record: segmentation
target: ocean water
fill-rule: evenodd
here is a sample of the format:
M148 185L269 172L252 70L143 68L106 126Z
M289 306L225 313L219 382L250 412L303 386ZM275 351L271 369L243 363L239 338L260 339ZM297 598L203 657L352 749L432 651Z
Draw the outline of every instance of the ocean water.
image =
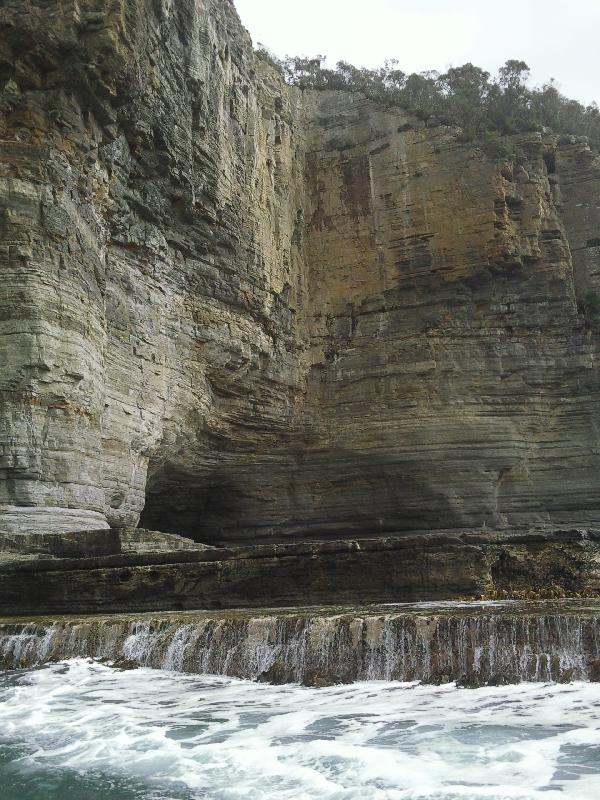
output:
M598 800L600 796L600 684L527 684L476 689L379 682L315 689L294 685L274 686L226 678L187 675L148 669L121 671L90 660L78 659L30 670L0 673L0 800L361 800Z

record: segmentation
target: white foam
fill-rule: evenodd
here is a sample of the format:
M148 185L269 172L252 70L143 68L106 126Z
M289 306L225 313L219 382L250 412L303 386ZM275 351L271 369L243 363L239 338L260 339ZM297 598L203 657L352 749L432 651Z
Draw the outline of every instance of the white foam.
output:
M0 676L0 743L18 743L27 750L21 764L29 769L65 769L139 779L167 794L209 800L484 800L596 800L600 795L600 686L592 684L526 684L477 690L378 682L314 689L291 685L279 687L224 678L206 678L144 669L121 672L91 661L74 660L36 670Z

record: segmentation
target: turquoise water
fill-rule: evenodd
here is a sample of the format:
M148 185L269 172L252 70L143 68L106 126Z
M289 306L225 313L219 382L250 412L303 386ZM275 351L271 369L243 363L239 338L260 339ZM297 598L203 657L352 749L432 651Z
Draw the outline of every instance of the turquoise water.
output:
M4 800L292 800L596 800L600 797L600 685L579 683L567 685L528 684L470 690L449 685L438 687L378 682L314 689L291 685L278 687L230 679L187 675L143 669L122 672L91 661L75 660L38 669L0 674L0 797Z

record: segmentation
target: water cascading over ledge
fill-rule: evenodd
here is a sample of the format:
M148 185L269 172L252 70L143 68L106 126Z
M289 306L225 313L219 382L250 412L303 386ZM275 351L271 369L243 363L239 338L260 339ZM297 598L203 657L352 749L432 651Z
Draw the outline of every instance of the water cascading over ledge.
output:
M600 680L600 604L594 601L558 601L550 603L488 603L420 604L384 607L266 611L255 616L247 612L200 612L183 614L15 620L0 622L0 665L11 669L76 657L91 657L130 667L142 666L190 673L222 675L280 683L293 682L318 685L365 680L421 681L428 683L458 681L465 685L535 681Z

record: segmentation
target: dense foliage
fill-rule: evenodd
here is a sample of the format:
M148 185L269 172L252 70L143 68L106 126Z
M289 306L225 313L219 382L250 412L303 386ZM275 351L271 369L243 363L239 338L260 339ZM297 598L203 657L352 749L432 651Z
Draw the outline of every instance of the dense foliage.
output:
M259 56L269 61L282 73L287 82L303 88L360 91L370 98L391 106L401 106L423 119L435 116L443 123L460 125L464 139L481 138L496 146L500 135L539 130L546 127L561 135L587 136L593 149L600 150L600 111L596 103L587 107L562 95L553 82L538 88L528 88L529 67L524 61L508 60L495 77L470 63L449 69L446 73L430 72L408 75L398 68L396 61L389 61L380 69L358 68L346 62L338 62L335 69L325 68L325 57L277 59L262 46L258 52Z

